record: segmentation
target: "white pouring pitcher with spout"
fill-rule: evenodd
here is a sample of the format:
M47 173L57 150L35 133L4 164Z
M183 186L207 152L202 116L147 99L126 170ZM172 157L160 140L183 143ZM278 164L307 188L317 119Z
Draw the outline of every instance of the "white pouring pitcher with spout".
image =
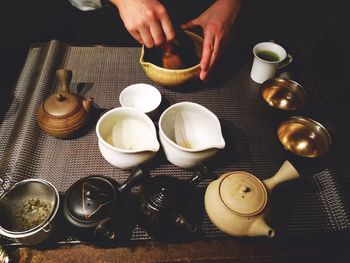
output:
M119 107L108 111L98 120L96 127L96 132L98 139L99 150L106 161L115 166L122 169L130 169L149 161L154 157L160 148L155 127L152 121L145 113L130 107Z
M215 156L217 152L225 147L225 141L223 137L219 120L210 110L198 104L190 102L181 102L171 106L166 110L162 114L159 121L159 129L160 141L163 147L167 160L177 166L184 168L192 168L197 166L201 163Z

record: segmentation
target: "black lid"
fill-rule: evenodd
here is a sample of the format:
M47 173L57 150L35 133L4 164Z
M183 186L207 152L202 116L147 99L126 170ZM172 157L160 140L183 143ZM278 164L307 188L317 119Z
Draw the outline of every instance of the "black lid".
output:
M180 210L183 208L187 195L188 188L187 184L176 178L168 176L157 176L152 178L145 188L146 199L145 201L154 209L161 212Z
M82 227L98 222L110 216L111 215L116 202L116 197L117 191L110 179L93 175L92 177L83 178L71 186L65 197L65 214L69 221L74 223Z

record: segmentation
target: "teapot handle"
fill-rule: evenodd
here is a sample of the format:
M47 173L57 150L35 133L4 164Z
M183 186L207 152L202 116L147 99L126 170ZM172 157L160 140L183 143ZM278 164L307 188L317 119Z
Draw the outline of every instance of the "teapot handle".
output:
M119 191L122 192L126 190L128 190L135 186L140 184L146 177L145 172L139 167L135 167L130 173L130 174L126 181L119 187Z
M287 181L296 179L300 177L299 173L291 163L287 160L286 160L274 176L270 178L263 181L263 182L267 187L269 191L271 191L279 184Z
M69 85L71 81L72 77L72 72L71 70L63 69L58 69L60 70L56 70L56 77L58 80L60 84L60 91L65 92L69 92Z
M203 163L200 163L196 168L194 176L191 178L189 182L195 186L199 183L204 179L207 178L212 177L212 173L208 166Z

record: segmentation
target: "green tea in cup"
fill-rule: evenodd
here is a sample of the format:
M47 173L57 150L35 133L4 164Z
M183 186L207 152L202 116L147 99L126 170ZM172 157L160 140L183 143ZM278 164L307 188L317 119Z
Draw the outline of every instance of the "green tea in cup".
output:
M257 51L257 55L260 59L271 62L275 62L280 61L280 57L275 52L268 50L262 50L258 52Z
M254 58L250 76L253 81L260 84L269 79L274 77L277 70L282 68L286 66L291 63L293 59L291 55L287 53L285 49L281 46L273 42L262 42L255 45L253 49Z

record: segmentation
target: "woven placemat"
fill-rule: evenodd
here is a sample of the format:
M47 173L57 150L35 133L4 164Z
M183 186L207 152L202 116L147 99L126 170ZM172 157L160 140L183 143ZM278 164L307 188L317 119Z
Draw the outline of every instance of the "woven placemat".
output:
M251 173L262 179L270 177L277 171L283 161L276 157L273 146L274 128L262 115L257 106L257 93L259 86L250 79L249 74L251 63L250 59L242 62L241 66L225 69L225 79L205 85L194 83L175 89L168 89L156 85L146 77L139 63L140 48L102 47L95 46L87 47L79 47L69 46L57 41L52 41L44 45L33 46L30 50L14 91L12 102L0 127L0 172L6 187L25 178L41 178L52 182L60 192L66 191L74 182L83 177L91 175L104 175L112 178L121 183L128 177L128 172L114 167L107 163L100 154L94 127L83 136L75 139L63 140L51 137L42 132L36 123L36 113L38 105L58 87L54 72L59 68L66 68L74 71L70 89L85 97L94 97L96 105L100 112L119 106L119 93L128 85L141 82L155 85L161 93L166 106L183 101L191 101L201 104L216 114L220 120L227 146L210 165L215 177L227 171L243 170ZM276 190L272 203L274 212L271 224L280 236L348 231L350 224L350 216L344 184L349 184L350 166L344 164L341 166L329 167L320 172L307 174L303 180L291 183ZM172 175L181 178L190 178L193 172L173 166L159 153L154 169L149 172L153 175ZM213 225L205 215L202 224L203 238L221 237L226 236ZM140 240L151 239L138 225L133 231L130 240ZM203 191L212 179L206 179L197 186ZM62 242L76 242L75 237L67 236ZM305 85L312 86L312 81L308 80ZM3 238L2 243L11 242Z

